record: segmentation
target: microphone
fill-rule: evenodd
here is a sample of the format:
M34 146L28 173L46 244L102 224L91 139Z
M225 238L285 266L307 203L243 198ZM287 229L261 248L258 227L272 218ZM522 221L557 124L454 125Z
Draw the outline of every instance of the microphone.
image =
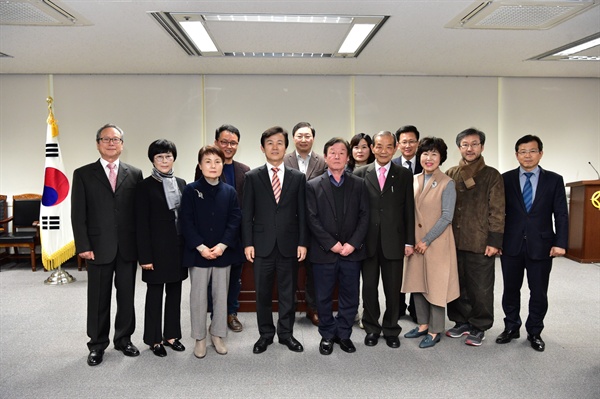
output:
M588 163L593 169L597 174L598 176L599 181L600 179L600 174L596 168L594 167L590 161L588 161Z

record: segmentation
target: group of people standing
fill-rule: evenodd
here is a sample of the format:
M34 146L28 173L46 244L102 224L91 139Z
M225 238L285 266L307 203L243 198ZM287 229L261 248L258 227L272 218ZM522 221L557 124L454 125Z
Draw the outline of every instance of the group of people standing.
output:
M77 254L88 262L88 365L99 365L109 344L111 291L114 279L117 307L113 344L127 356L139 356L139 351L130 340L135 328L134 294L137 263L142 267L142 280L147 283L143 340L157 357L167 356L165 346L181 352L181 282L190 276L190 315L195 357L206 357L207 330L216 353L225 355L227 328L238 333L244 329L237 316L243 262L253 265L259 338L252 348L255 354L265 352L277 334L278 342L294 352L303 352L303 345L293 336L299 263L306 267L306 316L320 329L320 354L331 354L335 343L348 354L357 351L351 337L354 320L358 318L365 330L365 346L375 346L382 335L389 348L400 347L398 319L408 311L417 325L403 337L420 338L420 348L434 347L444 334L456 338L466 335L465 344L479 346L493 323L494 258L501 255L504 284L505 329L495 341L503 344L520 337L520 290L526 270L531 296L526 328L532 348L542 352L546 346L540 335L548 305L547 292L553 257L565 254L568 218L563 178L538 166L544 151L539 137L526 135L514 145L519 167L502 175L483 161L485 133L472 128L459 133L455 141L463 159L444 174L439 167L447 158L447 145L438 137L421 138L416 126L404 126L395 133L380 131L372 137L360 132L349 142L336 136L326 142L322 156L312 150L316 130L307 122L300 122L291 130L296 150L286 155L290 140L286 130L277 126L265 130L259 141L267 162L254 169L233 160L241 135L236 127L225 124L215 131L215 144L199 149L195 181L189 184L172 174L177 151L174 143L163 139L150 143L148 157L153 166L151 175L144 180L139 169L120 161L124 133L117 125L107 124L95 133L100 160L74 171L72 193L72 221ZM278 319L275 325L272 311L273 285L277 284ZM380 316L379 279L385 295L385 313ZM455 326L445 331L445 307ZM338 286L338 311L333 311L333 294ZM398 149L402 156L392 158Z

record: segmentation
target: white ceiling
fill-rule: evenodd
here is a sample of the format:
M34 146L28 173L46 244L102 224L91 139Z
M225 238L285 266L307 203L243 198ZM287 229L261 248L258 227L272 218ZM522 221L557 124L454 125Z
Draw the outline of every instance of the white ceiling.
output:
M533 57L600 31L600 7L595 7L548 30L470 30L443 28L474 1L444 0L431 1L423 0L388 1L352 0L293 0L191 1L57 0L62 5L85 18L92 25L78 27L18 26L0 25L0 51L14 58L0 58L0 74L241 74L372 75L582 77L600 77L600 62L526 61ZM150 11L224 13L321 14L390 15L389 19L357 59L310 59L203 57L189 57L146 12ZM225 46L243 45L258 48L264 43L270 51L288 51L276 48L279 42L297 45L298 37L315 44L316 51L336 51L322 49L328 40L302 30L274 34L273 26L243 34L246 39L233 44L226 35L221 37ZM339 34L334 30L322 29L325 35L330 31L339 46Z

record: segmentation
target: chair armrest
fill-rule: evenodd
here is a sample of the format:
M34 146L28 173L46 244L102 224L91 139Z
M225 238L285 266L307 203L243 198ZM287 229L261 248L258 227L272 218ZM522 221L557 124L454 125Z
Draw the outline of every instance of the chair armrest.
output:
M37 227L39 227L39 221L34 221L32 224L32 226Z
M13 216L11 216L5 219L0 220L0 224L8 223L9 222L13 220Z

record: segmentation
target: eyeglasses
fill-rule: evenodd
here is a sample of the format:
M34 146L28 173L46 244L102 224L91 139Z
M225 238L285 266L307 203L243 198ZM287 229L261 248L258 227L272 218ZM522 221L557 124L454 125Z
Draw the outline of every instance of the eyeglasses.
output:
M530 150L519 150L517 153L522 156L529 154L535 155L540 153L541 152L537 149L532 149Z
M224 147L228 147L229 146L233 148L237 147L239 143L234 141L230 141L220 140L218 142L220 146Z
M308 141L309 140L313 138L312 134L298 134L293 137L297 140L303 140L303 139Z
M102 142L106 144L110 143L117 144L121 143L124 141L120 138L116 137L111 138L107 137L103 137L96 140L99 142Z
M482 143L469 143L471 144L465 143L461 143L460 146L461 149L465 150L471 148L476 149L474 148L478 148L481 144Z
M411 146L416 144L419 143L415 140L410 140L408 141L401 141L399 144L403 146L411 145Z
M166 155L156 155L154 158L154 160L159 162L168 161L172 161L174 158L174 156L170 154Z

